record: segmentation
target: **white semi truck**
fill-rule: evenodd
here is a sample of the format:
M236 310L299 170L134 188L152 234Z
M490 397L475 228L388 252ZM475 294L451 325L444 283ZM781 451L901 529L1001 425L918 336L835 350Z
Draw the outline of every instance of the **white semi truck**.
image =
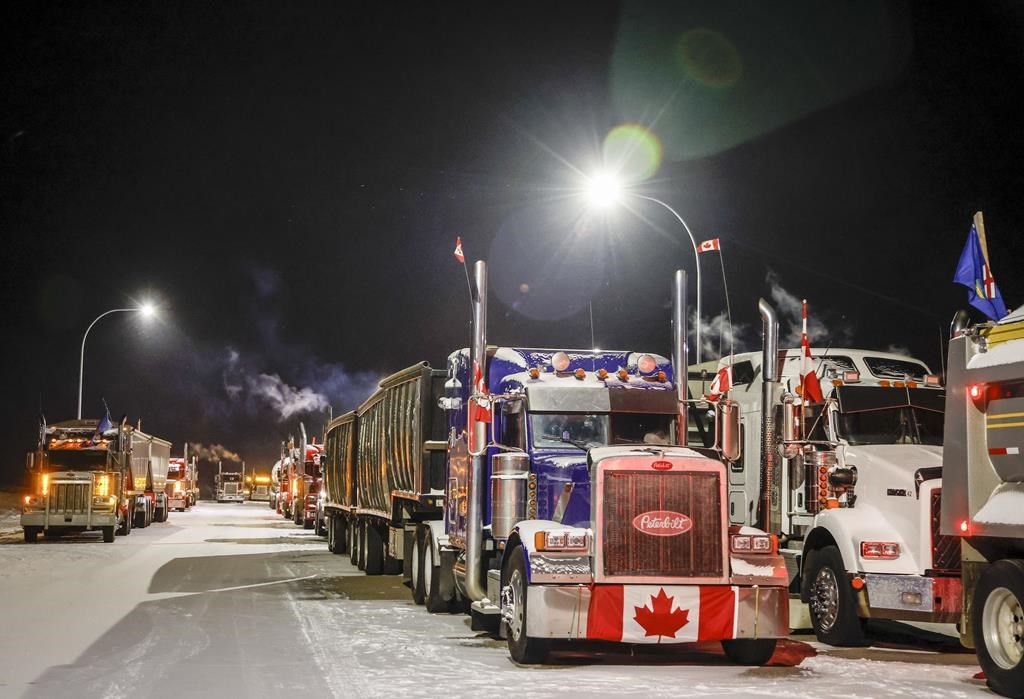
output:
M962 540L963 591L960 629L963 645L974 648L990 688L1005 696L1024 697L1024 501L1024 306L999 321L967 327L966 315L957 314L949 346L945 438L943 453L942 532Z
M825 400L804 403L798 394L802 350L778 350L778 324L774 310L762 299L759 304L764 326L763 352L745 353L690 368L690 390L696 397L707 392L706 378L731 365L732 386L727 397L741 406L743 455L729 468L728 510L731 523L756 525L778 536L790 575L790 591L808 603L811 624L819 640L834 645L863 645L867 618L954 623L960 616L960 552L957 538L939 532L944 394L940 380L923 362L903 355L859 349L810 349Z
M218 471L215 477L215 498L217 502L244 502L244 461L239 472L223 472L221 461L218 461Z

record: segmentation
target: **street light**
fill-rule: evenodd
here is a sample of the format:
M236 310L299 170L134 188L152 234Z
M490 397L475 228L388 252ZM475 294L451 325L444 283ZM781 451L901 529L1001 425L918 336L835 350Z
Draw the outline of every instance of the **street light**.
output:
M593 206L606 208L622 199L624 195L654 203L659 205L668 211L675 217L685 230L691 242L695 258L696 278L696 309L695 340L696 348L695 357L697 365L701 363L701 268L697 244L694 235L685 221L675 209L665 202L654 197L630 191L623 187L612 174L605 173L599 173L588 179L586 189L587 196Z
M80 371L78 391L78 396L77 419L82 420L82 402L84 371L84 353L86 340L91 329L99 320L108 315L120 312L138 312L145 318L152 318L156 313L156 308L154 304L145 302L138 306L131 308L123 308L111 309L97 316L87 328L82 339L80 355Z

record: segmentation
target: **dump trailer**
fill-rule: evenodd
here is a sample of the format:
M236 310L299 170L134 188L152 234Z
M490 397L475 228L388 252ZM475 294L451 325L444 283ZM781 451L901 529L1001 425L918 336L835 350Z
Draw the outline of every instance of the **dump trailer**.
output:
M34 542L40 533L51 536L88 531L100 531L105 542L113 542L115 533L123 535L130 533L138 504L132 458L133 428L123 422L119 427L106 420L84 419L41 425L37 448L27 456L28 492L23 496L21 520L25 542Z
M486 343L486 266L476 263L472 347L452 352L443 373L424 363L386 379L376 394L355 412L332 421L328 436L328 490L332 501L356 514L348 520L351 556L369 572L393 569L403 562L414 600L432 612L469 609L474 628L493 630L506 639L514 662L542 663L554 641L595 640L635 643L721 641L728 656L739 663L762 664L771 657L777 639L788 634L788 577L774 537L753 527L730 527L726 510L727 469L722 448L675 446L687 433L685 385L674 382L672 362L645 352L488 347ZM685 276L676 273L675 365L685 367ZM738 411L722 413L720 445L738 445ZM443 393L435 404L436 384L443 379ZM328 538L335 551L342 547L336 535Z
M948 356L941 534L957 538L962 562L962 616L959 626L963 645L974 648L990 688L1005 696L1024 697L1024 306L997 322L968 326L966 314L959 314L953 324Z
M691 394L699 396L709 388L701 377L727 372L728 398L739 406L743 431L743 456L729 467L729 514L732 525L756 525L777 536L789 569L791 590L805 601L817 640L837 646L864 644L866 619L953 623L960 617L960 558L956 541L938 530L942 480L942 428L945 397L940 378L917 358L856 348L810 348L811 363L819 379L823 401L801 398L802 349L779 349L776 314L770 304L761 299L765 343L761 353L742 353L690 369Z
M169 510L166 486L169 467L171 443L167 441L145 433L138 428L131 430L133 471L136 491L142 495L141 510L136 513L135 527L147 527L152 522L163 522L167 520Z
M338 553L349 551L354 563L371 575L404 571L411 576L414 535L420 523L433 521L440 525L444 498L445 421L437 402L443 395L446 373L421 362L382 380L377 391L356 410L330 421L325 446L325 513L329 548Z

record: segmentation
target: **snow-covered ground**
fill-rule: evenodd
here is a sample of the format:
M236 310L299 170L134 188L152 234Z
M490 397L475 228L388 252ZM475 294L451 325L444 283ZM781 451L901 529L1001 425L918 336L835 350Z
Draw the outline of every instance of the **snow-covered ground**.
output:
M831 649L804 636L786 643L773 667L745 668L730 665L714 645L700 649L660 649L601 646L557 653L549 665L527 669L511 664L503 643L471 630L467 616L430 614L412 603L407 589L394 577L367 578L349 564L347 557L328 554L322 540L274 515L263 502L242 505L203 503L189 513L172 513L169 523L157 524L107 545L88 537L24 545L16 533L0 534L0 598L5 609L0 666L0 696L79 697L162 696L234 696L445 697L667 696L678 697L951 697L992 696L973 675L979 671L973 656L959 651L951 639L896 624L876 628L882 640L869 649Z

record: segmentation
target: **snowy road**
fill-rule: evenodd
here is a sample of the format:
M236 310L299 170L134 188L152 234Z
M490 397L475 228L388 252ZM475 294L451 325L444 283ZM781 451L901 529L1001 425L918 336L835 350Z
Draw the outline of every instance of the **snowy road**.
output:
M399 578L365 578L344 557L329 554L322 540L274 515L264 503L224 504L203 503L188 513L173 513L168 523L156 524L107 545L86 537L24 545L18 532L0 533L0 600L4 608L3 651L0 655L0 696L56 697L303 696L320 697L492 696L783 697L953 697L992 696L973 675L979 670L973 656L960 651L951 639L896 624L872 627L879 641L868 649L833 649L811 643L818 655L806 658L809 646L791 641L776 655L777 666L751 669L731 666L713 648L680 652L657 648L632 655L624 647L597 647L590 653L561 653L545 668L518 668L509 661L504 644L470 630L467 616L432 616L413 604Z

